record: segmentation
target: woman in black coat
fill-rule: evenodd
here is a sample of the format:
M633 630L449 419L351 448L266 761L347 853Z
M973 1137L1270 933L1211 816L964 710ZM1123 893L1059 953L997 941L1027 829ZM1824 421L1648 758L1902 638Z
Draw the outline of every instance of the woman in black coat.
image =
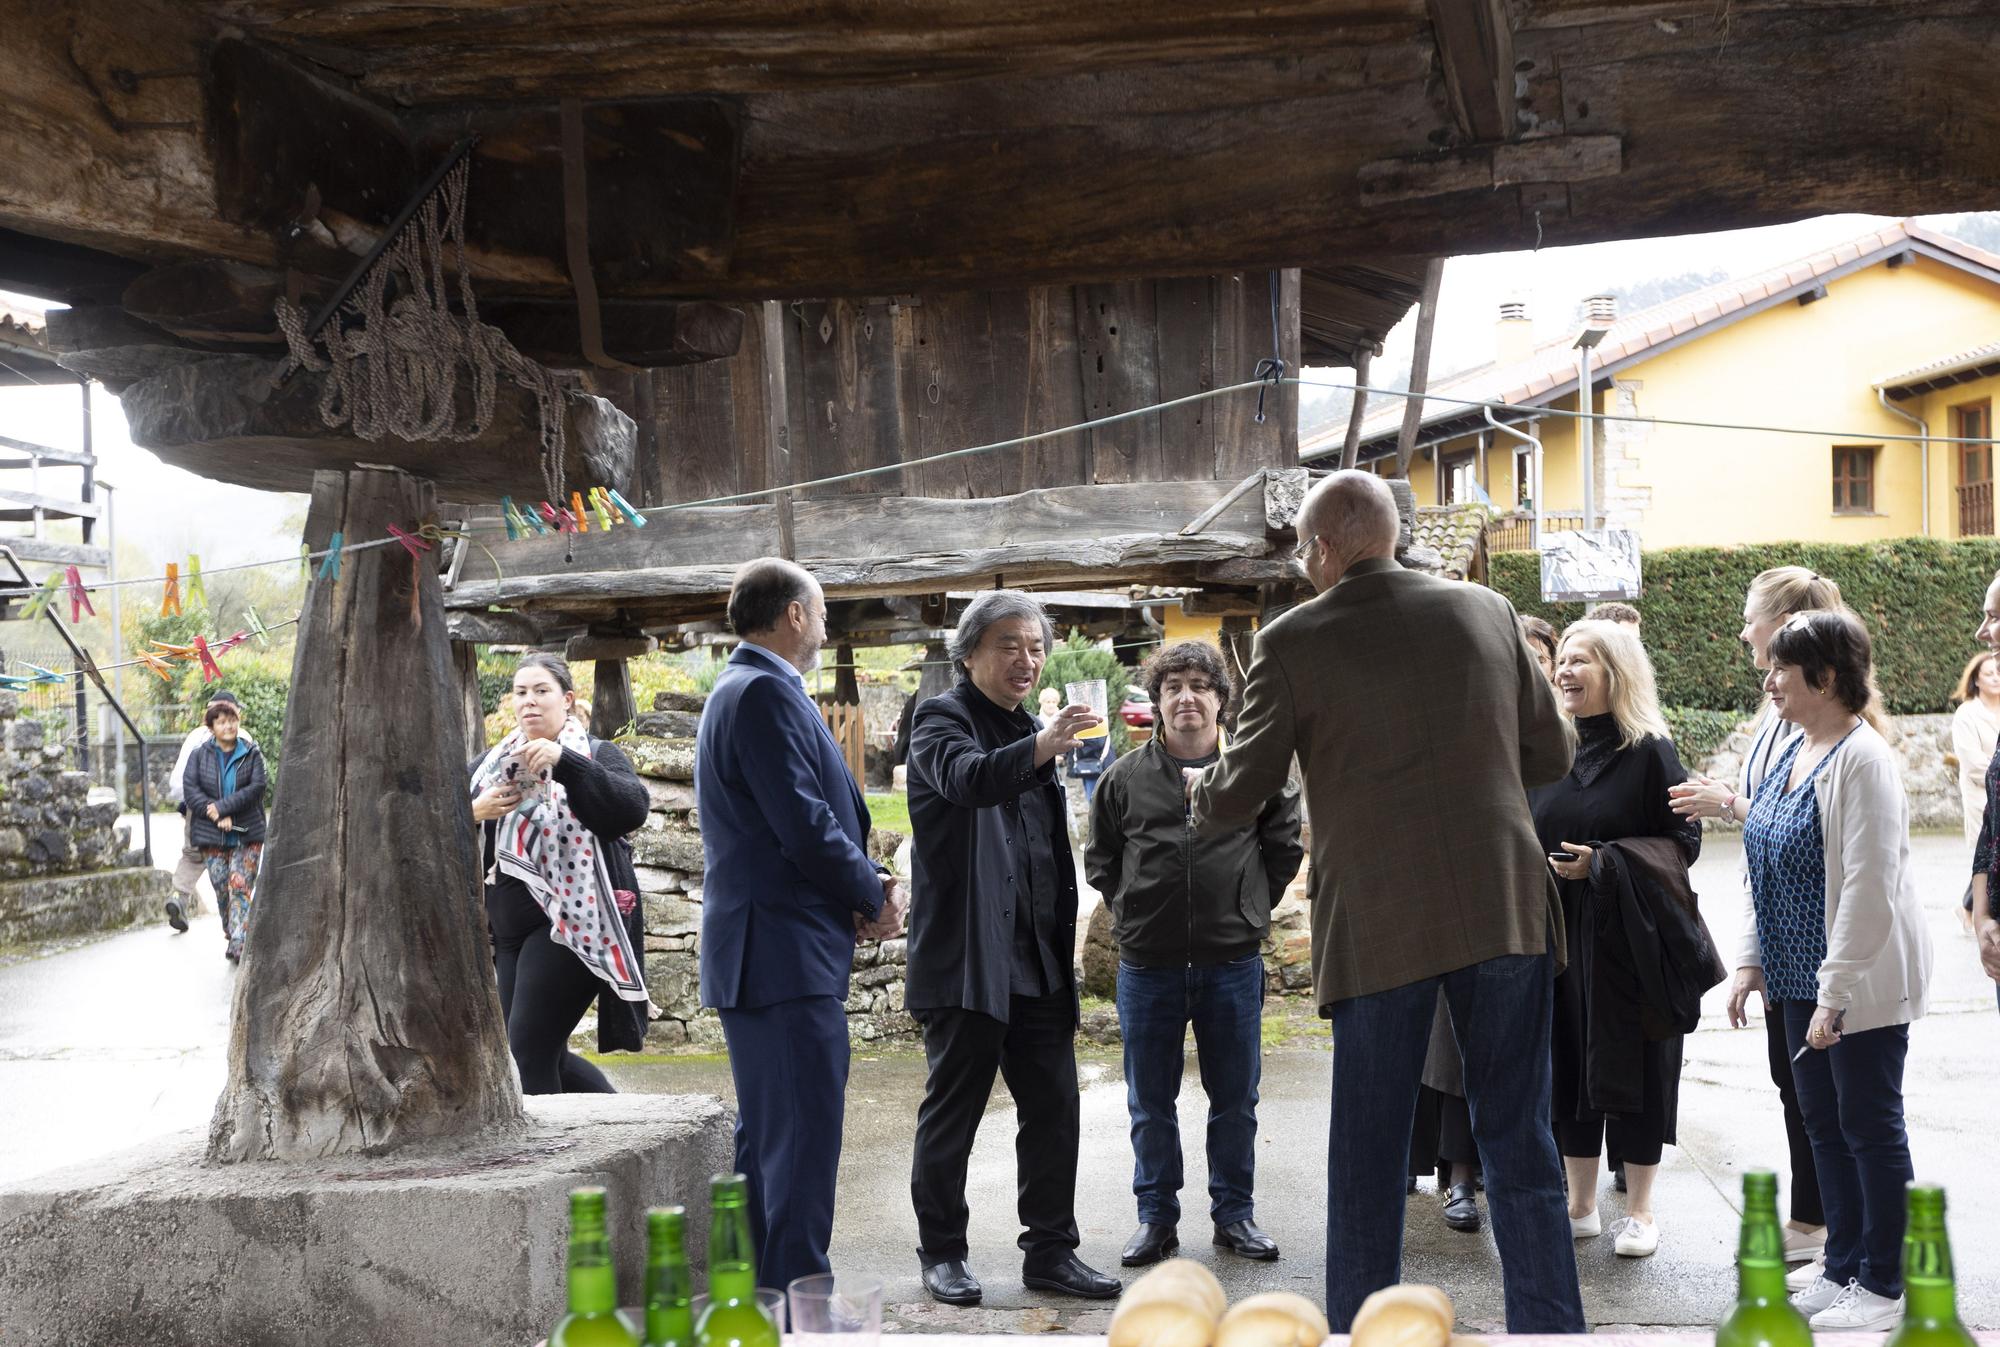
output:
M190 754L183 776L183 801L189 816L192 842L202 855L221 912L226 940L225 955L232 963L241 960L265 836L265 798L267 778L261 749L241 736L238 709L233 703L218 701L208 707L203 720L213 739Z
M626 835L644 824L649 808L647 792L624 753L613 744L590 737L573 714L574 690L567 664L552 655L525 658L515 676L513 695L519 728L471 765L472 814L481 827L487 915L509 1044L526 1094L614 1091L602 1071L568 1050L569 1037L594 1001L598 1004L600 1049L636 1050L643 1042L649 1003L643 980L643 915Z
M1659 710L1652 666L1634 634L1612 623L1582 622L1570 628L1560 646L1556 669L1557 696L1578 737L1572 769L1562 780L1529 792L1536 830L1559 881L1569 961L1556 981L1552 1118L1569 1179L1571 1227L1576 1238L1594 1237L1603 1229L1596 1207L1597 1160L1607 1141L1626 1166L1628 1219L1617 1239L1616 1252L1627 1257L1649 1256L1659 1244L1650 1195L1664 1144L1674 1141L1682 1040L1678 1037L1645 1041L1636 1062L1593 1059L1590 1003L1599 911L1590 899L1592 852L1599 846L1633 837L1673 838L1688 866L1700 853L1700 825L1673 813L1666 790L1686 778ZM1595 1106L1590 1084L1598 1072L1615 1072L1628 1082L1637 1075L1639 1111L1610 1114Z

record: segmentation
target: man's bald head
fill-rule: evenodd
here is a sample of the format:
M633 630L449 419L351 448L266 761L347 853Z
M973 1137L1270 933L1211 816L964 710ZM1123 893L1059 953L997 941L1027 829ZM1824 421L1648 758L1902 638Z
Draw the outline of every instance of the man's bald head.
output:
M1393 557L1400 532L1400 518L1394 496L1384 480L1367 471L1345 470L1333 473L1312 488L1303 501L1296 527L1302 538L1308 536L1324 544L1335 565L1335 578L1356 562L1372 558Z
M731 629L739 636L744 637L772 631L791 603L809 604L817 588L816 582L805 569L790 561L777 557L762 557L743 564L736 572L727 604L727 618Z

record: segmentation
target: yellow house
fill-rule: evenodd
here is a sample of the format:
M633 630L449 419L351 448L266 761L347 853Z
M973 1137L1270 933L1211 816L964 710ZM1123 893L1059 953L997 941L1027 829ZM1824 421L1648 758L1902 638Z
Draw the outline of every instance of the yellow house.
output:
M1502 306L1495 363L1433 384L1425 406L1409 475L1420 505L1488 499L1500 510L1532 506L1535 451L1520 435L1539 441L1545 527L1579 527L1585 494L1577 417L1582 337L1596 336L1589 357L1590 410L1598 414L1591 457L1594 512L1601 526L1637 529L1646 548L1800 540L1851 542L1912 535L1955 537L1994 533L1991 445L1954 442L1991 436L1993 398L2000 381L2000 257L1905 221L1753 277L1724 282L1623 317L1592 299L1578 335L1536 347L1520 306ZM1363 421L1362 460L1392 472L1403 403L1399 400ZM1342 433L1302 441L1301 457L1312 462L1340 453ZM1470 402L1506 404L1493 416L1516 434L1497 428ZM1525 524L1496 544L1527 545ZM1737 427L1784 427L1792 434Z

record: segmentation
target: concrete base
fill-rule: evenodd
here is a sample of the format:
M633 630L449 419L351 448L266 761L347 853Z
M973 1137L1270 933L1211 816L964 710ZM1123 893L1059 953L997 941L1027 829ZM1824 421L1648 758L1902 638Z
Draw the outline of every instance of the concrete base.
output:
M0 1342L61 1342L67 1347L192 1347L223 1343L276 1347L526 1347L543 1336L563 1312L568 1190L588 1183L607 1186L622 1303L637 1304L641 1284L646 1206L680 1203L689 1207L692 1261L704 1262L708 1176L732 1168L731 1115L714 1096L575 1095L529 1099L526 1133L387 1157L354 1156L306 1165L207 1165L204 1133L188 1132L119 1156L0 1187Z
M0 945L118 928L147 915L159 915L172 888L168 873L141 866L76 874L40 876L0 881Z

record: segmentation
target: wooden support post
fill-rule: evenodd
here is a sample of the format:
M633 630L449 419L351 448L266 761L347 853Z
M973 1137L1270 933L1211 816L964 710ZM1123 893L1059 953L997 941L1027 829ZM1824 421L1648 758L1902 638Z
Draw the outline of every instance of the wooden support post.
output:
M468 759L485 749L485 713L480 688L476 645L455 640L451 644L451 653Z
M1427 388L1431 350L1444 258L1432 258L1426 267L1408 385L1411 395L1406 401L1397 449L1396 477L1407 479L1409 463L1413 455L1424 404L1423 394Z
M791 467L788 388L785 368L784 307L779 301L766 301L762 306L767 402L767 443L768 485L773 488L786 487L792 480ZM775 508L780 556L790 560L795 559L792 492L778 489L771 498Z
M847 640L837 644L836 673L834 688L834 701L841 704L858 705L860 701L854 658L854 645Z
M1356 386L1351 407L1349 421L1339 466L1344 470L1357 468L1360 436L1368 399L1369 375L1373 353L1372 347L1363 346L1356 357L1354 382Z
M288 709L287 780L273 811L254 919L234 999L226 1085L212 1118L210 1161L301 1160L394 1147L520 1125L523 1116L480 907L480 864L469 806L463 714L436 573L397 547L348 552L340 578L314 580L301 618ZM336 531L356 540L384 537L391 522L407 527L434 508L430 485L395 470L316 473L306 529L306 543L322 549Z
M594 688L592 701L591 734L602 739L614 738L631 724L636 715L629 665L625 659L597 660L594 665Z

